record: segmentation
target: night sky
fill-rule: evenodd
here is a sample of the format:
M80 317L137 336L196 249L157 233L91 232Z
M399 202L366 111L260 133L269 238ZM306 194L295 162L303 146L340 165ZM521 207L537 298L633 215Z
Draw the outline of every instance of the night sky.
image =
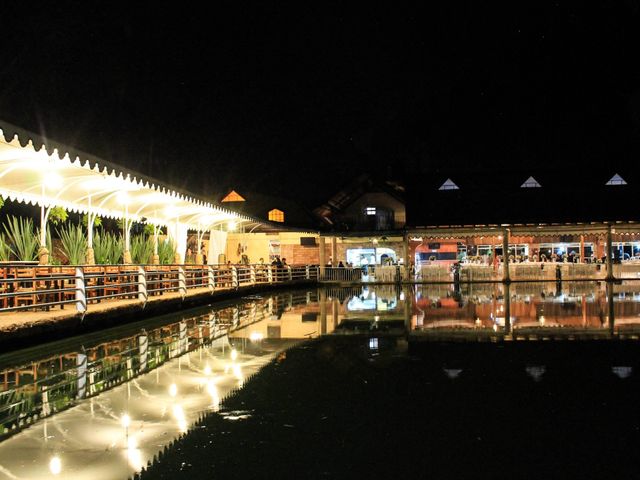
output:
M155 3L51 2L51 6L3 6L0 34L0 118L214 200L228 187L294 196L308 206L316 206L358 174L368 172L401 179L416 172L427 174L445 168L496 170L532 166L554 169L561 176L577 168L597 169L613 162L636 162L640 151L640 4L636 2L513 2L488 5L484 2L388 3L385 9L368 4L335 2L237 2L199 4L184 2L162 7Z

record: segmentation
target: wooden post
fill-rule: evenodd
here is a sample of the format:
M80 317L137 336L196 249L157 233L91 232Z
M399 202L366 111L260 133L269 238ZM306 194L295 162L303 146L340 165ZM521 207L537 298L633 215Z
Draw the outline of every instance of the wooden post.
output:
M607 228L606 241L606 248L605 252L606 258L606 266L607 270L606 277L606 281L611 281L615 280L613 273L613 255L612 234L612 230L609 224Z
M580 237L580 263L584 263L585 259L584 250L584 234L581 234Z
M503 282L508 283L510 282L509 263L509 239L510 233L509 229L505 229L503 233Z
M318 290L319 305L320 315L320 324L321 322L320 330L321 334L327 334L327 322L326 299L326 289L322 288Z
M332 267L336 267L338 263L337 258L337 237L333 236L332 238L331 236L331 257L332 257L331 261L331 265Z
M504 286L504 332L505 336L509 336L512 332L512 328L510 318L510 284L508 281Z
M607 296L608 312L608 322L609 332L612 336L614 334L615 320L615 315L613 289L613 283L609 282L606 285Z
M320 276L322 280L324 277L326 262L325 238L325 237L320 236L319 239L319 262Z
M410 251L409 244L409 238L408 233L405 232L403 240L403 261L405 272L401 279L401 280L405 281L409 281L413 279L410 277L411 269Z

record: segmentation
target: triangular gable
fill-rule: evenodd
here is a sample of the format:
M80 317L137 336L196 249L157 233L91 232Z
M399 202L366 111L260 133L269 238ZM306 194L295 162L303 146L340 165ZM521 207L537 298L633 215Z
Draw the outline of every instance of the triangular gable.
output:
M439 190L455 190L459 189L459 188L449 177L439 188Z
M246 200L234 190L233 190L227 194L221 201L221 203L226 202L243 202Z
M620 175L616 173L606 184L607 185L626 185L627 183Z
M530 176L521 186L521 188L540 188L541 186L539 182L532 176Z

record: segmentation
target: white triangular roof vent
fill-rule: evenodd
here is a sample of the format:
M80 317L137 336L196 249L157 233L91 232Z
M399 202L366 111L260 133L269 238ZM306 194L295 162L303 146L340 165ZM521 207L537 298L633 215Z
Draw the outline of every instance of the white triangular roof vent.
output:
M530 176L521 186L521 188L540 188L541 186L539 182L532 176Z
M626 185L627 183L625 180L616 173L606 184L607 185Z
M439 190L455 190L459 189L459 188L449 177L439 188Z

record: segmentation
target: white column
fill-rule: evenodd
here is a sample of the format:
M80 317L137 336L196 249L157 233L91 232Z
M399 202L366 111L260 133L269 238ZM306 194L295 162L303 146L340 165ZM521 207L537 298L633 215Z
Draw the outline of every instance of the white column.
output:
M187 291L186 286L186 278L185 271L183 266L179 266L178 269L178 281L179 291L182 297L186 296Z
M207 267L207 284L210 291L213 292L215 284L214 280L214 276L213 267L209 264Z
M232 287L237 288L238 288L239 284L238 272L236 267L234 266L231 267L232 279Z
M77 311L83 314L87 311L86 295L85 282L83 268L81 267L75 267L75 297L76 301L75 303Z
M147 289L146 272L143 266L138 266L138 277L137 275L138 281L138 299L146 304L148 296L147 293Z

